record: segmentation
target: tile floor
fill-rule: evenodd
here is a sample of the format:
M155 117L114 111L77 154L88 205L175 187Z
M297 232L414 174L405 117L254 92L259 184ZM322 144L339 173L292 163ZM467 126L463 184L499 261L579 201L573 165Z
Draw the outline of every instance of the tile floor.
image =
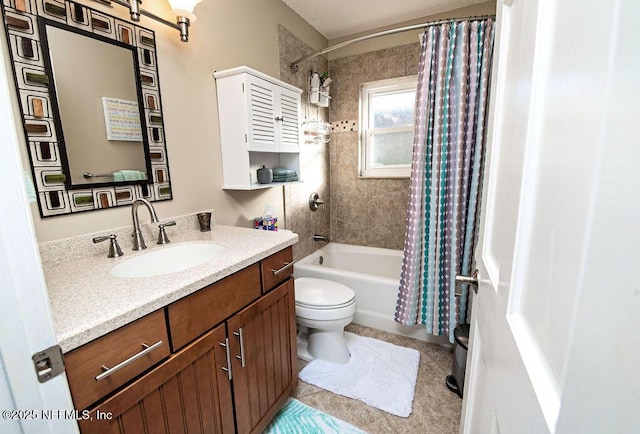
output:
M370 434L457 434L459 430L459 423L462 399L447 389L444 383L445 377L450 374L453 361L452 352L446 348L351 323L346 330L359 335L371 337L395 344L419 350L421 354L412 414L407 418L398 417L367 405L359 401L344 397L300 381L294 397L304 403L354 425ZM298 359L300 371L307 363Z

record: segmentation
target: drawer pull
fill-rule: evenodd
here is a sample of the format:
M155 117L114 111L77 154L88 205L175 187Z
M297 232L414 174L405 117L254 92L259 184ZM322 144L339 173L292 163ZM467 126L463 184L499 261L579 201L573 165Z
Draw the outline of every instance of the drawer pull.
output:
M138 353L121 362L112 368L102 365L102 369L104 372L94 378L96 381L100 381L106 378L121 369L130 364L154 350L158 348L162 345L163 341L159 341L154 344L150 346L144 343L142 345L144 349Z
M271 270L274 276L276 276L282 272L293 266L295 261L291 261L293 262L286 262L284 263L285 265L279 269L276 270L274 269Z
M243 327L239 328L237 332L233 332L235 333L233 334L239 338L240 350L240 355L236 355L236 358L240 360L241 362L241 367L245 368L245 359L243 341Z
M231 359L229 345L229 339L225 337L225 342L220 342L220 345L225 348L226 354L226 359L227 365L226 367L222 367L222 370L226 372L230 381L232 380L232 374Z

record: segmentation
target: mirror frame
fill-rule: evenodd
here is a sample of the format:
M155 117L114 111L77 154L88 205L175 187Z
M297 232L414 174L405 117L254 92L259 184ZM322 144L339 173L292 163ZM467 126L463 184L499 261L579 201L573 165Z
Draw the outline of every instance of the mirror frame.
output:
M171 200L172 196L161 103L154 32L150 30L77 3L52 0L3 0L2 8L6 35L13 67L14 79L41 218L131 205L138 197L151 201ZM148 181L109 182L72 186L62 136L61 121L56 115L60 112L55 101L55 86L51 72L48 51L42 47L46 44L46 36L41 39L40 32L53 21L55 26L104 41L131 47L137 63L134 67L141 106L144 147L148 171Z

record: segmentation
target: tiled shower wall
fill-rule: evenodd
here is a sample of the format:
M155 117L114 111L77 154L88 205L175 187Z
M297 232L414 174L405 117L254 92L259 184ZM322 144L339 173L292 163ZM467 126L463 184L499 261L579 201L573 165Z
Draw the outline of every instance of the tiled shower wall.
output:
M300 241L294 248L294 259L299 259L322 247L325 243L312 241L313 234L330 235L332 241L351 244L396 249L402 249L409 187L408 179L375 179L358 177L358 108L360 84L390 78L417 74L419 58L419 43L411 44L338 59L328 62L322 55L301 63L299 71L293 74L289 63L315 51L282 26L279 31L280 79L304 90L302 97L304 119L329 121L332 125L331 140L328 144L316 144L304 143L301 150L301 175L303 183L288 186L284 188L285 200L286 228L298 233ZM331 87L331 103L328 110L308 104L308 78L311 70L318 72L328 71L333 81ZM325 208L312 213L308 206L309 195L315 190L325 202Z
M359 92L361 84L373 81L417 74L419 59L419 43L411 44L333 60L329 64L330 75L333 80L331 87L332 98L329 110L329 117L332 127L330 146L330 171L331 211L330 224L332 241L367 246L399 249L403 248L406 213L409 190L409 178L395 179L358 178L358 154L359 138L358 133Z
M311 253L327 243L321 242L314 242L312 238L313 234L330 235L330 216L331 202L329 184L329 145L321 143L302 143L300 158L300 175L304 182L284 187L285 203L285 227L299 235L300 241L294 247L294 261ZM311 70L321 73L328 70L328 62L325 57L319 56L301 63L298 72L293 73L289 67L292 62L315 51L283 27L279 26L278 32L279 40L280 80L303 89L302 100L302 108L305 121L317 120L328 121L328 109L308 104L308 81ZM325 202L324 208L313 213L309 208L308 202L310 194L316 191Z

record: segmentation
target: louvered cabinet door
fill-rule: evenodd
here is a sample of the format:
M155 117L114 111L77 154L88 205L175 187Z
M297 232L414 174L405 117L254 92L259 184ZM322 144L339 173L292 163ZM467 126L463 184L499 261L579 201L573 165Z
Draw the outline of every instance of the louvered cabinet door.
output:
M226 351L220 344L225 342L226 332L223 324L194 342L162 364L92 410L90 414L93 420L80 421L81 433L122 433L133 434L190 433L234 433L234 425L231 389L231 385L226 373L222 368L226 368Z
M277 152L277 122L276 118L280 116L276 111L276 99L277 97L274 85L264 80L248 75L247 76L247 92L249 117L248 146L248 151Z
M300 94L283 88L279 90L279 96L278 101L279 105L278 110L280 114L279 119L279 132L278 136L280 139L279 148L279 152L300 152L300 127L299 116L301 103Z
M297 386L295 304L293 279L289 279L265 296L228 320L227 324L232 355L234 398L236 413L237 430L239 434L260 433L265 428Z

